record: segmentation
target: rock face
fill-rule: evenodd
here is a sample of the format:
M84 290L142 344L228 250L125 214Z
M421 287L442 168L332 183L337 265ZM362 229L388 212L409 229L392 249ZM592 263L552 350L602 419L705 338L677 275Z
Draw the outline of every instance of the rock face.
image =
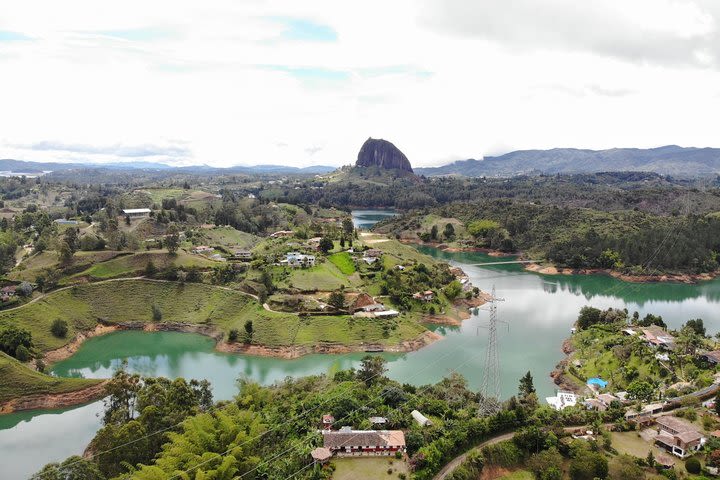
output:
M405 155L394 145L390 142L382 139L375 139L369 138L364 143L359 151L356 166L361 167L378 167L384 169L397 169L412 173L413 170L409 161Z

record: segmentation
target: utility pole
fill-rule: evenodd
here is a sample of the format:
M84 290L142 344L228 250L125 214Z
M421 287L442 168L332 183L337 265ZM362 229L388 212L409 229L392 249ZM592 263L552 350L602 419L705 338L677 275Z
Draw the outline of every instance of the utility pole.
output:
M488 328L488 340L486 354L485 367L480 392L482 396L480 403L479 414L482 416L492 415L499 412L501 407L500 398L500 365L497 334L497 302L505 299L495 297L495 286L493 285L491 296L489 303L490 318Z

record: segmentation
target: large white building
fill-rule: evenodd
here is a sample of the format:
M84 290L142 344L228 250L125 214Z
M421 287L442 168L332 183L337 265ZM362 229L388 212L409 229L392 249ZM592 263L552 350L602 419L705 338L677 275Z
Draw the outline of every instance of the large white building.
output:
M576 405L578 401L578 396L570 392L557 391L556 396L550 397L545 397L548 404L557 410L563 410L564 408L571 407Z

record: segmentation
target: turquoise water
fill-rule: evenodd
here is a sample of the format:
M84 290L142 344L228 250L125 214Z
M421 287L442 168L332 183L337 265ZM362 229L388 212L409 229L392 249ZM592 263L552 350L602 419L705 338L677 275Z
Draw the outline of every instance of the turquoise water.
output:
M398 215L397 211L389 209L376 209L372 210L356 210L352 211L352 219L356 228L365 229L369 229L377 222L386 218Z

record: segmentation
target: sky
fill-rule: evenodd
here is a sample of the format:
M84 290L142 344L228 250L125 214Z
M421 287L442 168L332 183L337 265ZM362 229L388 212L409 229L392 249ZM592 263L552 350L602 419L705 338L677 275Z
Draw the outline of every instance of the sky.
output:
M216 166L271 164L299 166L353 164L360 146L368 137L389 139L406 154L414 166L430 166L521 149L565 147L590 148L681 146L720 147L717 114L720 109L720 0L483 0L301 1L223 0L194 1L0 0L0 158L56 162L160 162L175 165L206 164Z

